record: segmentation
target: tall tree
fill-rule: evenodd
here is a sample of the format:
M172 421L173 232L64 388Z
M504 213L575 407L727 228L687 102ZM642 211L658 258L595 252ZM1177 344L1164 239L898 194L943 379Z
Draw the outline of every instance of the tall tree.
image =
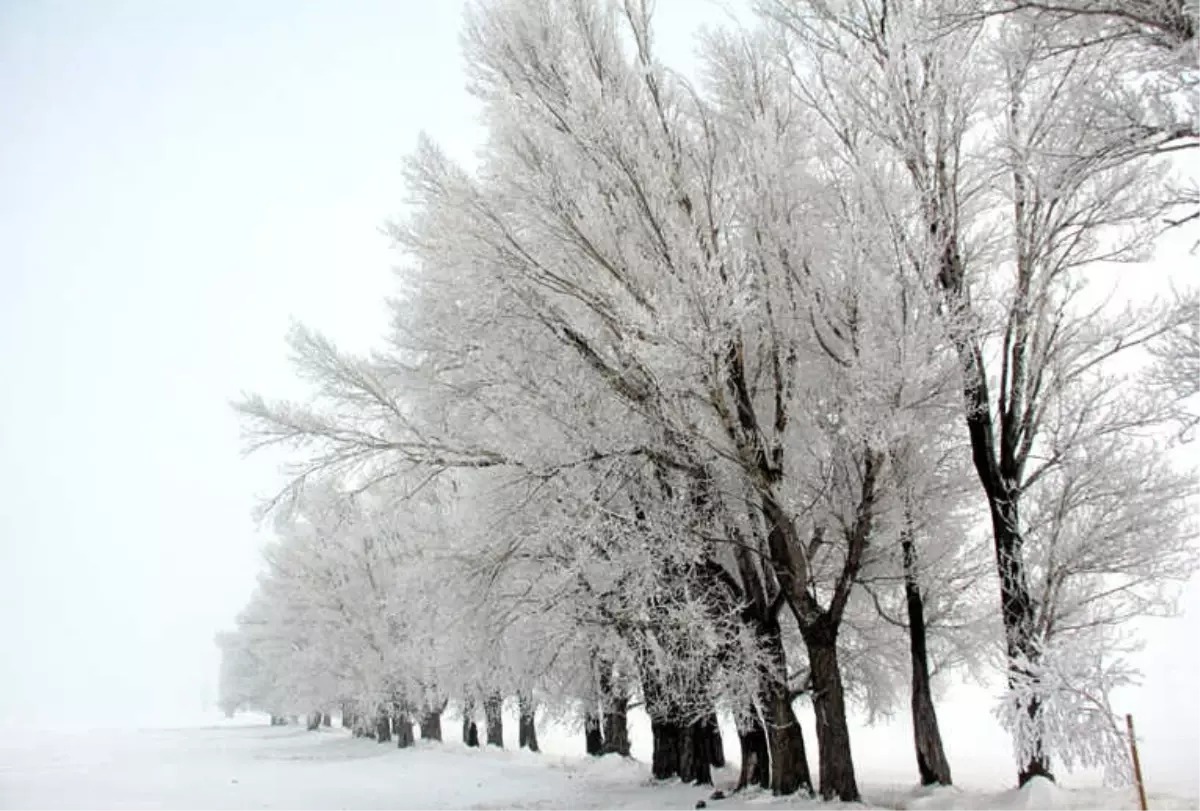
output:
M1097 85L1115 93L1131 69L1114 42L1089 47L1056 48L1059 29L1024 15L973 16L971 7L932 2L899 5L881 1L853 8L821 3L770 3L773 16L797 45L795 84L839 142L850 165L878 176L913 262L938 291L952 344L960 362L968 432L976 472L989 505L1006 640L1009 682L1025 720L1009 713L1020 755L1019 782L1050 774L1046 706L1038 685L1045 646L1036 620L1045 606L1034 584L1035 539L1025 509L1070 455L1069 448L1093 433L1133 440L1143 419L1096 424L1068 436L1048 427L1065 405L1107 390L1094 373L1152 341L1178 320L1169 307L1157 306L1112 313L1085 295L1084 273L1095 264L1141 257L1174 199L1161 197L1163 166L1157 160L1172 132L1136 133L1114 129L1112 107L1093 103ZM1174 558L1176 523L1167 533L1143 540L1130 533L1123 540L1165 560ZM876 162L879 148L890 152L912 183L907 195ZM867 74L849 81L851 66L867 65Z

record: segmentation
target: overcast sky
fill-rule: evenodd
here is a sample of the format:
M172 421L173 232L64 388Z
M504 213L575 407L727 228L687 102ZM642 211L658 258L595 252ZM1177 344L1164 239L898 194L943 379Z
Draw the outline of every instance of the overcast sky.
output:
M243 460L230 400L247 388L274 394L293 392L282 339L292 317L314 325L353 349L367 346L385 327L382 297L390 290L392 256L377 226L400 209L400 164L422 128L460 158L468 156L480 133L463 82L457 36L461 4L456 0L46 1L0 1L0 566L0 725L166 723L211 709L216 679L215 631L229 626L253 586L261 541L250 516L255 500L277 483L271 458ZM1193 588L1186 619L1158 625L1143 661L1151 677L1117 709L1135 711L1147 741L1149 775L1197 791L1197 603ZM951 743L1007 776L1012 768L1003 735L988 728L975 750L964 743L991 721L979 693L963 693L945 709ZM693 27L722 14L707 0L659 0L659 37L667 62L686 65ZM906 740L902 718L888 740ZM856 751L879 738L862 735Z

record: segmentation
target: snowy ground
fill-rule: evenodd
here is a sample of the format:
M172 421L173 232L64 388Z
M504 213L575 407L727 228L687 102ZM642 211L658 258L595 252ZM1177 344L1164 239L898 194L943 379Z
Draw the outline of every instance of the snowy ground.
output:
M43 734L7 738L0 745L0 808L275 808L350 809L623 808L692 808L713 790L670 782L655 785L644 762L495 750L470 750L458 743L420 744L409 751L354 738L337 728L311 733L299 727L231 724L202 728ZM868 808L1137 808L1134 793L1093 789L1070 791L1044 783L1022 791L986 792L951 789L927 792L908 786L873 784L869 767L859 767ZM757 793L707 803L709 808L840 808L845 806ZM1150 808L1197 808L1196 799L1151 795ZM718 772L717 787L728 789L737 773L731 767Z

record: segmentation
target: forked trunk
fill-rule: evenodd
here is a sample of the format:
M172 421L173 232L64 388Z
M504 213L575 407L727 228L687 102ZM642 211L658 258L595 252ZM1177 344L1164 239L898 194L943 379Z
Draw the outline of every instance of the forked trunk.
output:
M836 634L827 616L823 616L819 621L801 630L808 654L812 679L818 743L820 796L826 800L839 799L845 802L858 802L860 798L855 777L837 649Z
M485 700L484 704L486 727L487 745L503 748L502 698L498 693L493 693Z
M916 549L910 531L907 527L901 539L904 560L906 601L909 624L910 649L912 668L912 687L911 704L917 764L922 785L951 785L952 781L950 768L945 754L932 695L928 663L926 629L923 600L917 575Z
M988 377L978 339L960 326L951 333L962 372L965 415L971 447L973 464L988 501L993 534L995 558L1001 593L1001 615L1005 631L1010 687L1023 678L1020 661L1037 661L1038 653L1033 637L1034 612L1022 550L1020 511L1021 492L1014 484L1022 479L1023 443L1018 436L1024 429L1012 415L1021 416L1021 410L1010 411L1001 421L994 419ZM945 247L940 263L938 282L945 294L952 323L969 323L972 309L964 284L965 272L953 228L945 228ZM1034 724L1033 757L1018 769L1018 784L1023 785L1035 775L1053 779L1042 735ZM1017 362L1025 363L1029 344L1019 341ZM1037 718L1039 707L1035 699L1028 708L1031 717ZM1018 301L1014 306L1027 307L1029 293L1025 293L1025 301ZM945 226L934 218L930 227ZM1004 399L1010 392L1002 391L999 398ZM1023 272L1018 258L1018 273ZM997 424L1002 434L996 437ZM1021 182L1019 172L1014 177Z
M306 720L306 727L308 731L314 731L319 729L321 720L321 713L317 712L308 713Z
M793 597L793 607L807 651L813 690L818 748L820 795L827 800L835 798L848 802L857 802L859 798L850 746L843 687L837 653L838 626L828 610L819 610L805 583L798 580L795 574L802 569L797 562L797 551L804 548L797 537L794 523L770 493L764 493L762 499L763 511L768 523L768 541L772 563L782 589ZM869 465L864 476L860 518L856 519L854 533L859 536L848 554L857 549L860 555L870 528L864 517L870 515L869 507L874 495L874 479ZM848 559L842 575L852 577L856 568Z

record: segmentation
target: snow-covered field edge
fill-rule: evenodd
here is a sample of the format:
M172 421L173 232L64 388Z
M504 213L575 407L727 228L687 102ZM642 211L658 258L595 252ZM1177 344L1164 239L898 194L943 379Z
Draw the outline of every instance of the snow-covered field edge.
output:
M420 741L409 750L354 737L337 726L313 733L296 726L271 728L246 717L212 726L175 729L76 732L7 737L0 746L0 808L515 808L694 808L700 800L710 809L761 808L843 808L847 803L824 803L804 796L776 797L758 790L732 793L737 774L736 750L730 764L716 773L713 787L654 781L644 760L547 752L537 754L509 749L469 749L453 738L455 724L445 723L446 743ZM891 772L885 764L860 764L863 803L853 807L933 809L1053 809L1138 808L1135 790L1061 786L1039 780L1019 790L991 791L960 787L931 789L876 779ZM1198 799L1151 792L1148 806L1157 809L1199 808ZM548 729L551 748L562 748L558 736ZM716 789L727 795L713 800Z

